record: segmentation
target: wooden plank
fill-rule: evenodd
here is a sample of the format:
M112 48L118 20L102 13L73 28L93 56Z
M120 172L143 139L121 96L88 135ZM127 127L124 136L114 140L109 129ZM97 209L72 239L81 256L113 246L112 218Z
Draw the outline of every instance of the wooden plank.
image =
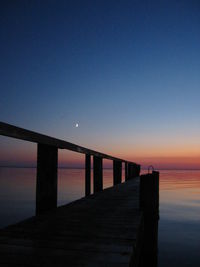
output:
M37 170L36 193L36 213L37 215L51 210L56 208L57 206L57 170L58 154L58 150L56 147L42 144L38 144L37 157Z
M91 194L91 156L86 154L85 157L85 196L87 196Z
M129 266L132 257L137 251L133 248L137 246L142 219L142 215L139 206L139 179L137 178L117 185L113 187L81 199L67 205L58 208L54 211L34 217L4 229L0 231L0 266L24 266L28 267L45 266L57 267L72 266L107 266L111 267L118 266Z

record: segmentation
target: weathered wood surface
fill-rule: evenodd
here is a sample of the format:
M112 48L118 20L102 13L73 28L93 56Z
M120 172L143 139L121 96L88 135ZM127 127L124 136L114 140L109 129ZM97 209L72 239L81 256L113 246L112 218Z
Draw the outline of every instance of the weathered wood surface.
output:
M136 257L142 217L139 208L139 177L97 193L69 204L65 206L59 207L56 211L38 216L12 226L6 228L0 231L0 266L23 266L21 267L38 266L58 267L71 266L105 266L109 267L116 266L129 266L132 257L132 262Z

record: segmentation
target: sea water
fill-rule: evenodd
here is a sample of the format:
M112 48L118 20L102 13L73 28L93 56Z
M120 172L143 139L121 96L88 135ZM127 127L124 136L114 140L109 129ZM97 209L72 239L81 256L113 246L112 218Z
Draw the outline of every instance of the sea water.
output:
M200 265L200 175L200 171L196 170L160 170L160 217L158 229L158 267L186 266L199 267ZM36 168L0 168L0 228L18 222L35 214L36 176ZM80 198L84 196L84 169L58 169L58 206L63 205ZM104 188L112 186L112 177L113 173L111 169L105 169L103 174L104 178Z

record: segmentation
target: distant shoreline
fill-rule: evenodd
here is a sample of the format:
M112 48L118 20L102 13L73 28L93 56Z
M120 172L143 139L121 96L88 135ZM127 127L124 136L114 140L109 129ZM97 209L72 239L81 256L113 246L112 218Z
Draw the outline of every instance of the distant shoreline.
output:
M200 171L200 168L196 169L197 168L193 169L188 169L190 168L185 169L179 168L157 168L155 169L159 171L166 170L183 171ZM35 169L38 167L34 166L0 166L0 168L11 168L15 169L14 168L18 169L22 168L20 169ZM64 167L60 166L62 167L58 167L58 169L78 169L83 170L86 168L82 167ZM103 169L111 170L114 168L110 167L104 167ZM140 170L148 170L148 168L143 168ZM91 169L93 169L92 167Z

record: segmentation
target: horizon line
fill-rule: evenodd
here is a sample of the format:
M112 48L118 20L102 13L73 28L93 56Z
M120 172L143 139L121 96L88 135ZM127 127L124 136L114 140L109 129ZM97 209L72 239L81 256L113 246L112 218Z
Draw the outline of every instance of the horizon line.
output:
M195 170L200 171L200 168L155 168L155 170L181 170L190 171ZM36 166L20 166L10 165L12 166L6 165L0 165L0 168L22 168L31 169L35 169L38 167ZM58 166L58 169L85 169L85 167L76 167ZM111 170L114 168L110 167L105 167L102 169L111 169ZM142 168L140 169L142 170L148 170L148 167L144 167ZM90 168L93 169L93 167ZM124 169L123 167L122 169Z

